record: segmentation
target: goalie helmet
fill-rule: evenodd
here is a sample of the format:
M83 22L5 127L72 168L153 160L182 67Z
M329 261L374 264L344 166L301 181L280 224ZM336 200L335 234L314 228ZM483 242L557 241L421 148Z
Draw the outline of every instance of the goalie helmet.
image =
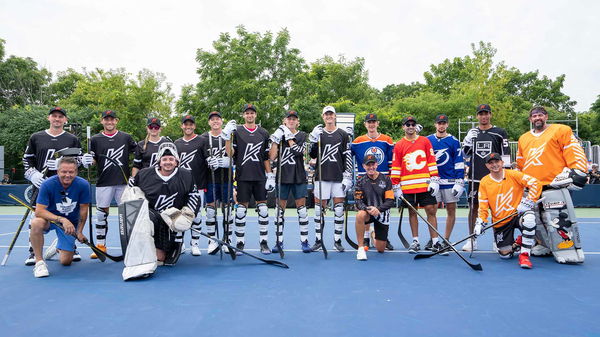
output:
M178 163L180 160L175 143L169 142L165 142L159 146L157 154L158 158L159 161L163 156L167 155L171 155L175 157Z

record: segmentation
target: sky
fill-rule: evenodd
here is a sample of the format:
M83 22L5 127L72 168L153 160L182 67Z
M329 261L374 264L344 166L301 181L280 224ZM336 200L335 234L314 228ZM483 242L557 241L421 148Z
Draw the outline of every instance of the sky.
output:
M423 74L431 65L440 63L447 59L471 54L471 43L490 42L498 51L495 59L524 72L539 70L540 74L553 78L562 74L567 75L563 92L579 103L574 107L578 111L587 111L600 94L600 0L558 1L553 0L505 1L368 1L364 0L326 1L184 1L74 0L70 1L0 0L0 38L6 40L6 55L30 57L54 73L70 68L81 70L126 68L131 74L143 69L163 73L172 85L174 94L179 95L181 85L197 83L195 54L198 49L212 51L212 43L223 32L235 32L237 25L244 25L249 32L277 32L286 27L291 35L290 47L298 48L307 63L326 56L364 57L371 85L379 89L391 84L423 82Z

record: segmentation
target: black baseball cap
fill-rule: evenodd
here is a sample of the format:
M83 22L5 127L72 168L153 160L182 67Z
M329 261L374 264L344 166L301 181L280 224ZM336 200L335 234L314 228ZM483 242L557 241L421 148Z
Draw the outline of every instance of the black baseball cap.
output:
M291 116L294 117L299 118L298 113L298 112L294 110L291 110L287 111L285 116L286 118Z
M181 123L185 123L186 121L190 121L194 123L195 123L195 117L189 114L185 114L187 115L182 116L181 121Z
M363 164L368 164L372 162L377 163L378 161L375 155L371 154L368 154L364 156L363 160Z
M378 121L377 115L373 113L370 113L366 115L364 120L365 122L372 121Z
M439 114L435 117L435 121L436 123L440 122L444 122L448 123L449 120L448 119L447 115L443 114Z
M159 119L155 117L149 117L147 121L147 126L149 126L153 124L159 126L161 126L161 123Z
M222 118L222 116L220 112L216 111L213 111L209 113L208 117L209 121L213 116L219 116L217 117Z
M408 122L411 121L417 123L417 120L412 116L408 116L402 119L402 125L404 125Z
M49 115L53 113L54 112L58 112L62 113L66 118L67 114L66 111L62 108L57 106L52 108L51 108L49 112Z
M118 118L116 112L115 112L112 110L106 110L102 112L101 117L103 119L107 117L109 117Z
M242 112L244 112L250 109L250 110L254 110L252 111L257 112L257 110L255 106L256 105L250 104L245 104L243 108Z
M495 152L493 152L489 154L485 157L485 163L488 163L493 160L502 160L502 159L501 155Z
M481 112L486 111L491 113L492 112L491 108L489 104L480 104L477 108L477 114Z

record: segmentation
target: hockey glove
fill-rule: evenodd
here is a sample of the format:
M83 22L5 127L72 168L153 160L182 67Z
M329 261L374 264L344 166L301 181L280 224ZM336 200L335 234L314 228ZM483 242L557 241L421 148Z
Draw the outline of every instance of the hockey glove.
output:
M271 135L270 139L273 143L280 144L281 140L284 135L284 131L281 126L276 129L276 131Z
M312 143L317 143L321 134L323 133L323 127L320 123L319 125L315 126L309 136L309 141Z
M352 126L348 126L344 129L351 138L354 138L354 127Z
M185 206L181 209L181 214L173 221L173 225L170 229L177 232L184 232L190 229L195 216L194 212L189 207Z
M284 125L281 125L280 128L282 128L284 133L285 140L287 141L295 139L295 137L294 135L288 127Z
M174 223L177 218L181 215L181 210L178 209L174 207L170 207L160 213L161 218L162 218L168 227L172 229L174 227Z
M46 180L46 179L42 173L38 171L34 168L29 168L25 173L25 178L29 180L35 187L39 189L44 180Z
M346 193L351 189L353 185L352 178L352 174L347 172L344 172L343 175L342 186L344 193Z
M464 145L469 147L473 146L473 139L475 139L476 138L478 134L478 130L475 128L473 128L469 130L464 140Z
M400 183L396 185L393 185L393 187L394 197L398 200L402 199L403 194Z
M533 210L535 203L535 202L525 197L524 196L521 200L520 204L517 207L517 212L519 215L528 211L529 211Z
M266 173L267 179L265 186L265 187L268 193L274 191L276 183L275 182L275 174L271 172L272 173Z
M221 134L221 138L225 140L229 140L231 139L231 135L236 128L237 128L237 124L235 120L230 120L226 125Z
M207 164L210 170L215 171L219 166L219 158L213 157L212 156L207 158Z
M487 227L487 223L480 219L482 218L477 218L476 223L474 227L474 234L477 236L481 235L484 231L484 227Z
M587 181L587 174L577 169L572 169L571 172L570 176L573 182L572 184L567 187L569 190L576 191L580 190L586 185Z
M223 168L229 168L231 165L231 161L229 157L223 157L218 159L218 167Z
M57 166L57 160L55 159L48 159L46 162L46 167L49 169L47 170L56 171L58 167Z
M93 156L90 154L89 153L85 153L81 158L81 164L85 167L83 168L87 168L93 164Z
M454 186L452 188L452 193L454 197L459 198L463 193L465 189L464 188L464 183L463 179L456 179L455 182Z
M430 181L428 186L428 190L431 194L431 195L435 197L438 195L439 195L439 177L437 176L432 176L430 179Z
M416 133L418 134L422 131L423 127L421 124L417 124L415 128L416 129Z

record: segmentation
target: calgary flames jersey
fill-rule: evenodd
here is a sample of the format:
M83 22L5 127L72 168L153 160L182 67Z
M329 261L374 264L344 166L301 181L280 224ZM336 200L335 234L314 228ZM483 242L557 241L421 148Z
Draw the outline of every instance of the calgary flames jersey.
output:
M567 126L559 124L551 124L542 132L537 134L530 131L522 135L518 140L517 165L518 169L540 181L541 185L547 185L566 167L587 172L587 161L586 156L580 144L573 134L571 128Z
M394 185L401 184L403 193L412 194L426 192L428 187L428 181L430 177L438 175L435 155L430 141L426 137L418 136L415 140L409 140L405 137L396 143L394 147L391 174L391 180Z
M488 220L488 210L491 210L492 222L499 220L515 212L523 196L524 189L528 187L529 191L527 198L535 202L539 197L541 193L541 186L538 180L524 173L514 170L504 169L503 177L499 182L492 178L490 174L481 179L479 189L479 218L485 222ZM508 222L510 218L494 226L499 227Z

